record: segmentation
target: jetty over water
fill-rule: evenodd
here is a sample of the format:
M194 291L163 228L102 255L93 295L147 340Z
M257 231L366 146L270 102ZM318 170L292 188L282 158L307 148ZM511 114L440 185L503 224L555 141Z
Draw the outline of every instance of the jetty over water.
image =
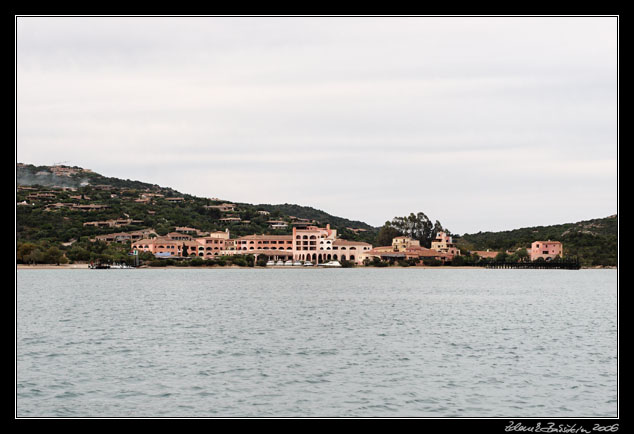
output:
M577 270L581 268L581 266L577 258L573 260L561 261L545 261L523 262L499 262L495 261L486 265L486 268L509 269L560 269Z

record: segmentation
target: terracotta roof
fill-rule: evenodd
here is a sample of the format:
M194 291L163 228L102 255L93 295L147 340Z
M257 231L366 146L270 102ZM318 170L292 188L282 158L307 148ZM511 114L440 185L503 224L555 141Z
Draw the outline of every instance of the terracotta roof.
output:
M109 238L113 237L124 236L128 237L132 235L131 234L126 232L121 232L119 233L114 233L102 235L97 235L96 238L98 239Z
M190 237L192 236L178 232L171 232L166 235L167 238L180 237L188 237L192 238Z
M334 240L333 245L337 246L341 245L346 246L350 245L359 246L367 246L371 247L371 244L364 242L348 240L341 239L338 239Z
M406 253L411 253L415 254L419 256L430 257L443 257L448 256L445 254L437 251L433 249L429 249L421 247L413 247L405 249Z
M378 247L374 247L371 251L381 252L394 251L394 247L392 246L376 246Z
M493 251L471 251L471 254L476 254L480 257L485 258L494 258L501 252Z
M166 244L183 243L183 241L177 241L169 239L165 237L159 237L155 238L148 238L135 241L133 244L160 244L158 243Z

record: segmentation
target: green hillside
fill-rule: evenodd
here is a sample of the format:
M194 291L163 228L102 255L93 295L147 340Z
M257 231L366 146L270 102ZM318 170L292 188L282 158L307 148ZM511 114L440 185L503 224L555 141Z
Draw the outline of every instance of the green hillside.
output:
M69 176L54 174L50 166L18 165L16 171L17 203L24 203L16 207L18 241L46 241L52 243L63 243L103 234L152 228L160 235L173 231L178 226L192 227L207 232L229 229L233 237L256 233L291 234L294 218L315 220L320 225L329 224L338 231L343 238L361 240L373 240L378 230L362 222L347 220L310 207L286 204L282 205L255 205L235 202L236 211L224 213L208 207L224 203L219 200L197 197L156 185L136 181L107 177L75 167L66 167L72 172ZM126 218L140 221L122 228L99 228L91 226L83 226L85 222L110 220ZM69 205L104 205L103 209L81 211ZM289 225L284 229L270 229L269 220L281 220ZM227 222L220 219L229 217L240 218L239 222ZM367 232L355 233L346 228L365 229ZM181 202L169 202L172 198L183 198ZM257 211L268 211L270 215L262 215Z
M455 237L458 246L463 250L484 250L489 249L497 251L515 250L519 248L528 248L533 241L542 240L562 241L564 248L564 255L570 257L578 257L583 266L616 266L618 258L618 221L617 214L603 218L572 223L524 228L507 231L493 232L481 232L474 234L465 234L460 237Z
M212 207L224 203L218 199L203 198L181 193L170 188L142 182L108 177L78 167L62 166L38 166L18 164L16 168L16 234L18 250L46 262L64 255L79 260L116 249L119 254L124 254L129 246L90 242L95 236L153 228L160 236L174 231L176 227L190 227L205 232L230 230L232 238L253 234L291 234L293 222L312 221L322 227L329 223L341 238L368 242L376 246L389 244L391 236L384 240L379 235L379 229L365 223L331 215L315 208L293 204L259 204L235 203L236 210L225 212ZM618 220L616 216L574 223L526 228L497 232L482 232L453 237L462 251L487 249L503 251L529 247L533 241L550 239L563 242L565 255L578 258L584 266L617 266L618 244ZM121 227L102 227L88 226L83 223L127 218L135 221ZM287 228L271 229L271 220L286 222Z

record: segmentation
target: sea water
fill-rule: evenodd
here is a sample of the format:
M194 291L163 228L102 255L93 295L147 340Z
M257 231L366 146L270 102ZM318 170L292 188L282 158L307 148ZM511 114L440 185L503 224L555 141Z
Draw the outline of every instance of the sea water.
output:
M18 270L16 280L16 413L18 417L611 417L617 416L617 270L373 269L213 269L61 270Z

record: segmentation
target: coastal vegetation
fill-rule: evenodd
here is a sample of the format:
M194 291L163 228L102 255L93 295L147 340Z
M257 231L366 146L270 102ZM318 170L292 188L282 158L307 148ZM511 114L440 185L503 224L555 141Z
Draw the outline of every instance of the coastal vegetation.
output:
M131 242L103 242L95 238L104 235L153 229L158 237L173 232L179 227L195 228L201 232L230 231L232 237L254 234L289 235L297 221L321 225L330 224L342 239L366 242L376 246L390 246L394 237L405 235L419 241L421 246L428 248L439 230L451 234L438 220L432 221L423 211L395 218L378 228L365 223L331 215L315 208L292 204L260 204L234 203L231 210L223 210L221 205L230 201L217 198L202 198L182 193L170 188L142 182L108 177L77 167L59 166L55 167L18 164L16 171L16 224L17 262L21 264L59 264L83 262L132 263L137 259L130 255ZM514 262L526 261L526 250L535 239L561 241L564 245L564 258L577 258L583 266L616 266L618 255L618 220L615 216L567 224L526 228L507 231L457 235L453 237L463 256L455 257L451 266L483 266L493 258L482 258L471 252L491 250L504 255L494 259ZM218 258L211 266L227 264L252 266L266 265L262 257L252 265L253 260L237 255L236 259ZM141 263L157 265L170 264L164 259L157 259L149 253L141 253L138 259ZM89 224L93 222L113 221L127 218L125 224L110 226ZM404 262L384 263L380 261L367 264L372 266L409 265ZM432 258L423 263L432 266L439 265ZM197 267L198 260L185 261Z
M562 242L564 247L564 258L577 258L582 266L616 266L618 259L618 221L617 214L603 218L564 224L524 228L507 231L491 232L480 232L473 234L454 235L454 239L461 251L480 250L491 250L505 252L510 251L515 253L508 255L510 260L516 259L513 254L518 255L520 261L523 255L522 250L530 246L533 241L540 240L550 240Z
M410 212L410 215L402 217L395 217L390 221L386 222L383 228L385 229L383 237L403 235L419 241L421 246L429 248L437 233L444 232L451 235L449 231L443 228L441 223L437 220L434 224L423 211L415 214ZM378 244L381 245L387 245L391 244L391 238L389 244Z

